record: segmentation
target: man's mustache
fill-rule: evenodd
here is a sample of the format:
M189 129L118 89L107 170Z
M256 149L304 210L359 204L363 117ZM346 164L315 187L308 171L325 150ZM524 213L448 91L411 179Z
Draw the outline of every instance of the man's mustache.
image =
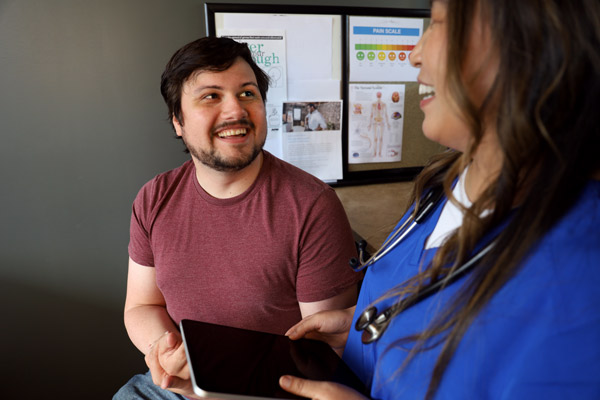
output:
M254 123L251 120L244 118L241 119L236 121L230 121L224 122L212 128L212 134L214 135L218 131L231 127L243 127L247 128L254 129L255 127Z

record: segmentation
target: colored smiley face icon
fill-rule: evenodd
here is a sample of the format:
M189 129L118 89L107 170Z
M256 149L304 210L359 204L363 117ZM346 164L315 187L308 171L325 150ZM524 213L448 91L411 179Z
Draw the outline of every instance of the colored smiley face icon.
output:
M356 54L356 58L360 61L364 60L365 56L364 52L360 51Z
M369 61L373 61L375 58L375 53L371 51L367 55L367 57Z

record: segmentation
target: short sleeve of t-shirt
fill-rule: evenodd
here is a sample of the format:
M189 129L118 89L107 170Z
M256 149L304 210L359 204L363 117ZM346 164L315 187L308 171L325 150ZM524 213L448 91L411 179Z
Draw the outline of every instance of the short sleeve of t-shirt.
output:
M128 249L130 258L138 264L146 266L154 267L154 260L149 237L149 221L152 209L151 206L152 202L152 188L155 182L150 180L138 193L133 204L130 225L130 241Z
M357 255L350 227L344 210L334 190L327 187L316 200L308 216L301 240L300 249L300 259L297 284L297 294L299 302L310 302L322 300L336 295L358 281L361 275L354 272L349 266L349 259Z
M138 193L133 203L130 225L130 240L128 248L130 258L137 263L141 265L155 267L155 260L151 238L151 234L157 215L160 211L178 191L190 183L188 182L194 173L193 163L188 161L181 166L156 176L142 187ZM186 207L190 201L185 198L178 203L178 207Z

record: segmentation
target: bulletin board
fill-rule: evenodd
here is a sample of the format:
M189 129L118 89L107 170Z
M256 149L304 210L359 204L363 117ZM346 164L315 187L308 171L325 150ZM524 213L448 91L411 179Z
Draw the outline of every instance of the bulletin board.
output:
M419 106L422 96L418 94L417 70L409 65L408 55L429 23L429 10L419 9L248 4L205 3L205 12L207 36L228 36L248 43L252 50L257 50L255 60L271 77L272 83L267 96L267 115L272 147L284 142L282 155L265 146L276 155L295 164L295 149L306 149L305 169L334 186L352 185L410 180L416 176L431 156L444 150L442 146L425 138L422 132L423 114ZM315 136L319 142L304 143L307 134L294 132L316 125L315 108L325 116L326 132ZM285 98L284 102L269 103L274 98ZM280 67L275 63L284 58L287 62Z

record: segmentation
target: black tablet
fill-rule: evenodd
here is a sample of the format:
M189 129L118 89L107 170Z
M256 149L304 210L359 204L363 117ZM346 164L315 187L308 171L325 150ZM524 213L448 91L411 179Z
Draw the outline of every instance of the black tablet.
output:
M366 388L359 379L328 345L319 341L304 339L293 341L285 336L212 324L189 320L182 320L180 324L181 332L184 341L194 392L201 397L213 397L227 399L296 399L300 398L281 389L278 382L282 375L291 375L314 380L333 381L349 386L364 394Z

